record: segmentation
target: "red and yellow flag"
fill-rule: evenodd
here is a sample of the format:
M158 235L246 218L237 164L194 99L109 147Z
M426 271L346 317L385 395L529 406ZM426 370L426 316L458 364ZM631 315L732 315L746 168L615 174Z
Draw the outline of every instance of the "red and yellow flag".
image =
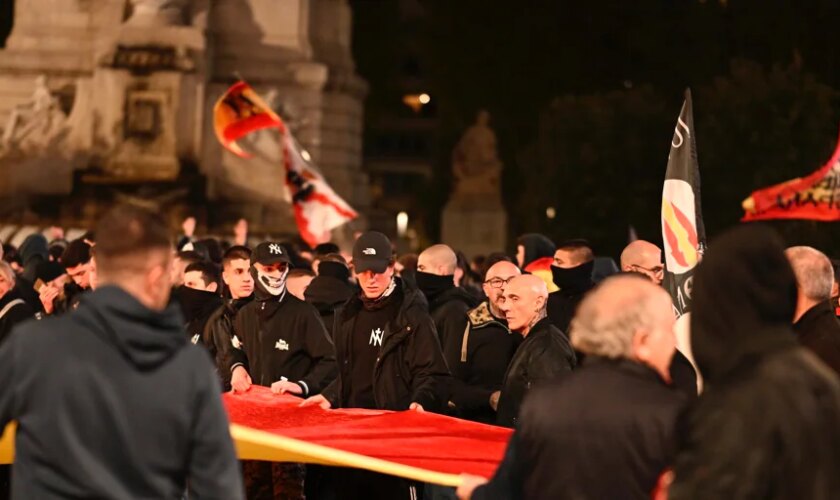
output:
M840 139L832 156L821 168L804 178L798 178L755 191L742 203L745 213L742 222L774 219L801 219L823 221L840 221Z
M244 151L235 141L255 131L268 128L277 128L282 132L285 128L281 119L245 81L239 81L228 89L224 95L217 101L214 107L214 129L221 144L232 153L244 158L249 158L253 156Z

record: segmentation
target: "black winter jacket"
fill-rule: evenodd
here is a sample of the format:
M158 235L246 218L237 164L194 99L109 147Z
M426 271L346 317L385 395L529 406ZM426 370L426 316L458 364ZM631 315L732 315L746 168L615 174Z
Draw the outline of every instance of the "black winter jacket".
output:
M531 388L554 380L574 369L576 362L575 354L568 340L563 333L551 324L550 320L546 317L537 322L532 328L515 353L506 372L498 405L497 420L498 425L509 427L515 426L523 399Z
M318 394L336 377L335 349L315 308L285 291L279 298L264 292L258 281L255 289L255 300L244 306L236 316L234 327L235 336L233 344L235 349L231 351L231 372L237 365L244 365L255 384L267 387L283 378L299 384L303 390L303 397Z
M804 314L800 318L794 325L794 330L801 345L810 350L837 374L840 375L840 323L831 304L827 301L813 307Z
M304 292L305 301L316 308L331 338L333 337L336 310L350 299L350 298L356 291L348 282L329 275L319 275L314 278Z
M509 364L518 347L523 341L522 336L509 330L505 321L492 315L488 303L484 302L477 307L468 312L468 323L462 336L462 343L458 348L457 357L452 361L447 360L453 375L452 392L450 400L454 405L457 416L464 419L491 424L496 423L496 412L490 405L490 396L496 391L500 390Z
M473 500L498 499L629 499L648 500L663 471L671 465L676 448L676 422L684 403L684 397L649 367L632 361L588 357L581 368L568 376L530 392L524 402L518 427L508 447L502 463L490 482L473 493Z
M212 365L205 350L188 344L182 328L183 319L174 304L162 312L149 310L129 294L116 286L105 286L84 296L78 310L63 316L21 324L0 349L0 429L13 419L18 422L12 497L22 499L108 498L112 499L181 498L189 482L190 498L229 500L243 498L242 481Z
M704 381L704 391L687 415L680 434L682 438L674 469L675 476L668 495L673 500L706 498L747 499L837 499L840 487L840 384L835 374L806 349L798 346L790 323L794 314L797 294L795 277L785 256L782 240L766 226L749 225L737 227L713 242L696 271L692 296L691 335L692 351Z
M253 300L253 295L243 299L228 299L226 303L213 312L206 322L202 338L202 342L210 353L215 365L222 384L222 389L224 393L231 389L231 376L230 367L233 363L232 359L235 318L241 308Z
M8 337L14 326L28 319L33 319L35 316L35 310L26 302L20 297L17 288L11 288L0 300L0 345Z
M374 397L378 408L390 410L407 410L412 402L420 403L425 410L439 412L446 407L448 379L450 375L443 357L434 324L429 316L425 300L419 290L403 287L403 299L396 316L387 326L384 333L379 358L374 368L373 381ZM323 393L335 408L345 407L343 384L350 382L353 325L356 316L363 306L361 298L355 295L337 314L335 335L336 355L339 366L339 376ZM398 287L403 285L398 279Z
M458 287L454 287L432 297L426 297L429 302L429 311L436 328L444 356L448 366L452 368L460 358L461 346L468 319L467 315L470 310L478 305L478 301L466 291Z

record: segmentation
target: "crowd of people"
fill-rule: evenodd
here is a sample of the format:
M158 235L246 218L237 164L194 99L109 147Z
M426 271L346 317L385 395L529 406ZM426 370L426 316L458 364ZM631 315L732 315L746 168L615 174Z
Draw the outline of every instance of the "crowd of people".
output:
M468 260L455 249L437 243L417 254L397 255L388 236L376 231L361 232L346 252L331 242L311 248L294 241L250 241L240 221L231 240L195 237L195 220L186 220L175 246L162 216L134 206L120 206L107 213L90 233L69 242L33 233L17 249L4 244L0 281L0 426L18 420L16 463L1 477L13 498L106 498L331 499L832 498L840 493L840 331L836 268L825 254L811 247L787 247L771 229L753 224L734 228L713 241L694 275L689 342L677 342L673 301L665 290L661 248L644 240L630 242L617 261L597 254L587 240L575 239L556 244L542 234L520 236L513 257L501 252ZM254 385L299 397L302 406L432 412L514 429L502 462L492 479L465 475L458 491L361 470L288 463L236 461L220 396L223 391L246 392Z

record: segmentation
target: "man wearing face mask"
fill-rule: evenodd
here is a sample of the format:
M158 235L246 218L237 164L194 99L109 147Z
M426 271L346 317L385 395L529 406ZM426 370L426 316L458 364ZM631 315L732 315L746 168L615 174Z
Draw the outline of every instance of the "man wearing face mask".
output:
M477 305L477 301L468 293L454 284L454 276L457 265L457 256L451 248L442 244L429 247L418 256L416 279L417 286L429 302L429 311L435 325L447 365L451 368L460 356L461 345L467 321L467 312Z
M572 240L563 244L555 251L554 260L551 269L554 283L561 289L551 293L548 300L548 315L552 323L564 333L568 333L568 328L577 306L583 298L585 294L595 286L592 277L594 266L594 255L586 240Z
M511 330L521 334L524 340L514 355L508 367L501 390L493 394L491 404L497 411L497 424L506 427L516 427L520 407L528 391L534 387L551 381L571 371L576 365L576 357L568 338L554 326L546 316L547 288L540 278L532 275L516 276L506 285L503 293L504 301L501 306Z
M247 391L252 383L268 387L277 393L288 393L305 397L318 393L335 378L337 370L333 345L314 307L296 298L286 290L286 278L289 271L290 261L288 253L279 243L265 242L258 245L254 252L251 272L255 282L255 300L243 307L237 315L234 330L232 361L230 369L232 374L231 384L234 391L239 392Z
M336 346L336 355L340 369L338 378L319 395L310 398L304 404L317 404L324 408L359 408L392 410L439 411L445 408L449 373L440 348L434 324L427 312L425 300L420 292L403 286L394 275L395 262L390 241L383 233L367 231L358 238L353 247L353 265L362 293L351 298L345 306L336 313L336 327L333 333ZM338 499L380 499L417 498L415 486L402 479L361 471L335 471L334 488Z

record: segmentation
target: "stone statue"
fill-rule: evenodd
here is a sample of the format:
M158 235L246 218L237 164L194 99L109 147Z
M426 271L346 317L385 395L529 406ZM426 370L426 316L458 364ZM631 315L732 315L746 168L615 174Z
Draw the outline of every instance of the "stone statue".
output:
M502 164L498 157L495 132L489 127L490 116L487 111L481 110L477 116L476 123L468 128L454 149L452 157L453 165L453 172L456 182L453 199L479 196L493 201L500 199L500 179Z
M132 26L140 26L144 27L153 26L179 26L185 24L185 10L189 0L130 0L131 8L131 15L126 24Z
M8 151L14 149L26 151L41 149L47 146L64 130L67 117L60 107L58 101L50 92L46 84L46 77L42 75L36 78L35 87L30 101L13 108L5 126L0 144L0 150Z

